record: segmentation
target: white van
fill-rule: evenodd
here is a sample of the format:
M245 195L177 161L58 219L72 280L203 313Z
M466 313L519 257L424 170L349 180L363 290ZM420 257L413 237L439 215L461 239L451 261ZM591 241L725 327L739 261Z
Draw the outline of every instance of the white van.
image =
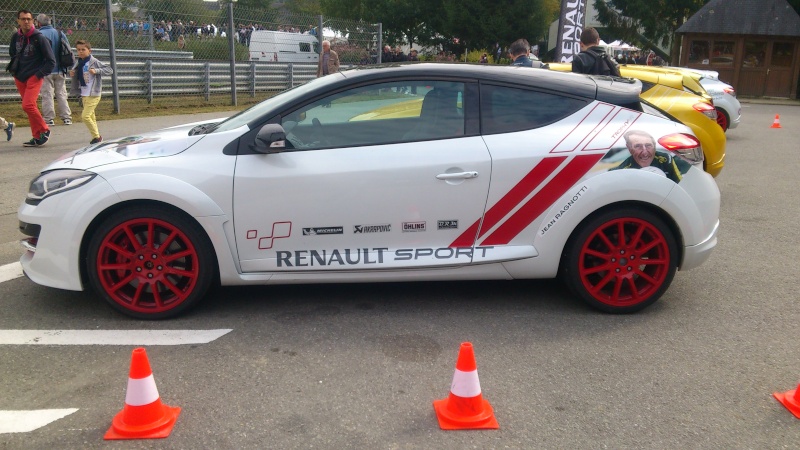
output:
M306 34L264 30L257 30L252 32L249 49L251 61L260 61L304 63L318 63L320 49L317 36Z

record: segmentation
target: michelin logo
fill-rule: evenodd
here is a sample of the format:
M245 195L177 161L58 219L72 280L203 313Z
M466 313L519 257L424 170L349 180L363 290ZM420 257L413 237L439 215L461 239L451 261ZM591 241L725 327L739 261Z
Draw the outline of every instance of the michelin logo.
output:
M373 233L391 232L391 224L384 224L382 225L355 225L353 231L354 234Z
M343 227L339 226L340 227L319 227L303 228L301 233L305 236L322 235L339 235L343 234Z

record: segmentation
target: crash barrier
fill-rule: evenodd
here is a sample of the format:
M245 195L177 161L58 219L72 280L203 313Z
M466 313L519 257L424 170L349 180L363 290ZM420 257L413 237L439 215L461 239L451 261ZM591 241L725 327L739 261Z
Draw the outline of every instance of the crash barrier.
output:
M118 60L116 68L119 96L130 98L145 98L150 101L157 96L194 95L205 96L207 101L212 94L229 94L231 90L230 63L217 61L175 60L152 59L143 61ZM236 63L236 92L254 96L259 92L278 92L306 82L316 77L317 64L312 64L252 61ZM0 77L0 101L19 101L19 96L12 77ZM103 83L103 96L113 96L113 85L109 80ZM0 58L3 68L8 61L8 57Z

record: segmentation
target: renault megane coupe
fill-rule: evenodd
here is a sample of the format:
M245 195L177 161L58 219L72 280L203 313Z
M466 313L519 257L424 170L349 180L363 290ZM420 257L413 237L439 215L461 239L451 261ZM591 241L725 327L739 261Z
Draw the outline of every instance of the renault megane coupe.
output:
M137 318L160 319L181 314L202 299L212 284L235 285L443 280L501 280L561 277L574 295L604 312L625 313L641 310L662 296L678 269L689 270L706 261L717 241L720 194L713 178L703 171L703 149L691 130L639 102L641 83L637 80L591 76L520 67L422 63L349 70L319 78L275 96L229 118L131 135L78 149L50 164L34 179L18 213L25 251L21 261L25 274L35 283L65 290L91 290L121 312Z

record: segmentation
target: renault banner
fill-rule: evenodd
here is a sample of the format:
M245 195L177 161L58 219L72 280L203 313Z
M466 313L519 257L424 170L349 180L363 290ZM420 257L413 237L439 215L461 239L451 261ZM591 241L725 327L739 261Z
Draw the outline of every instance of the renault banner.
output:
M557 44L555 50L555 61L566 63L571 63L574 56L580 52L580 36L584 27L586 7L586 0L561 0L561 13L559 21Z

